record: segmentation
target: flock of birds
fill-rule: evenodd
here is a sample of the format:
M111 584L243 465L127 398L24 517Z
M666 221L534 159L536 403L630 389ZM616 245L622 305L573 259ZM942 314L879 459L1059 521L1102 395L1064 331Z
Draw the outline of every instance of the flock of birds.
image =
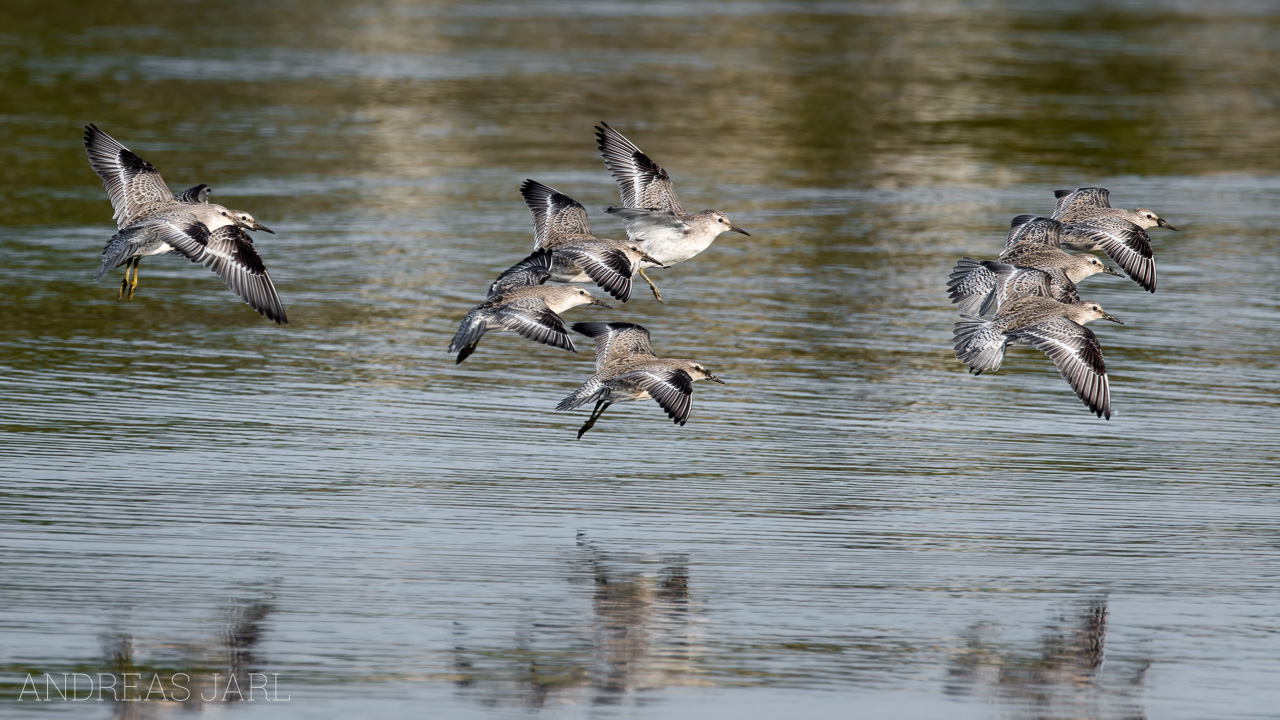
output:
M598 237L591 230L585 208L570 197L535 180L525 180L520 190L534 220L534 252L505 271L489 287L485 301L466 313L448 349L460 363L473 353L485 332L512 332L539 343L577 352L560 314L579 305L611 306L578 285L543 286L547 280L567 283L592 282L623 304L631 298L635 276L646 280L658 302L663 302L661 293L644 271L649 268L665 268L698 255L725 231L749 235L716 209L687 214L675 194L669 174L619 132L603 122L597 129L597 147L620 192L621 206L608 206L605 212L621 219L626 227L627 241ZM578 439L595 425L604 411L614 403L654 399L674 422L684 426L690 414L693 383L702 379L725 384L701 363L686 359L659 358L652 352L649 330L637 324L621 322L579 322L571 329L596 341L596 373L555 407L565 412L595 402L591 415L578 432Z
M489 287L485 301L466 314L448 349L460 363L474 352L485 332L512 332L539 343L577 352L559 313L584 304L613 308L577 284L543 286L548 280L560 283L592 282L622 303L629 301L637 274L648 283L659 303L662 294L644 271L648 268L665 268L698 255L725 231L750 235L716 210L687 213L675 194L670 175L615 129L604 123L596 129L599 152L620 190L621 205L605 209L626 224L627 241L597 237L590 229L585 208L566 195L530 179L521 186L521 194L534 216L536 251L502 273ZM263 316L279 324L287 324L284 307L247 230L271 231L247 213L207 202L211 189L203 183L174 195L154 166L90 123L85 129L84 144L91 167L104 183L119 228L105 247L96 280L122 265L126 273L117 298L132 300L138 285L138 265L143 256L178 254L215 272L232 291ZM576 323L572 329L596 341L596 373L556 407L563 412L594 402L593 412L577 434L580 439L611 404L653 398L676 424L685 425L690 413L693 382L703 379L725 384L701 364L689 359L660 358L652 352L649 330L635 323Z
M975 375L999 369L1006 349L1012 345L1030 345L1047 354L1081 400L1096 416L1111 419L1110 389L1100 343L1086 323L1099 318L1124 324L1094 302L1080 299L1075 283L1100 272L1124 276L1088 252L1102 250L1144 289L1154 293L1156 284L1154 258L1147 228L1177 229L1150 210L1111 208L1106 188L1087 187L1054 192L1058 202L1051 217L1020 215L1013 219L1002 254L994 262L965 257L954 267L947 285L952 304L957 304L961 317L954 330L955 354ZM1063 249L1078 250L1081 254L1066 253Z
M1094 302L1081 300L1075 284L1096 273L1122 275L1088 252L1102 250L1145 290L1155 292L1155 264L1147 228L1177 229L1148 209L1112 209L1106 188L1088 187L1056 191L1057 205L1051 217L1020 215L1012 220L1004 251L995 262L965 257L953 268L947 288L962 317L954 327L955 354L975 374L999 369L1007 347L1026 343L1046 353L1086 406L1100 417L1111 416L1109 383L1099 341L1084 324L1099 318L1121 323ZM613 308L576 283L590 281L621 303L630 300L636 275L647 282L659 303L663 296L644 270L669 267L698 255L725 231L749 235L716 209L688 214L677 199L669 174L619 132L603 122L595 129L599 152L620 193L621 205L605 208L626 225L626 241L598 237L591 231L585 207L565 194L533 180L525 180L520 191L534 219L534 252L505 271L489 286L485 300L467 313L447 350L463 363L487 332L509 332L548 346L577 352L560 314L581 304ZM174 253L209 268L248 305L274 323L287 324L284 307L248 231L272 232L247 213L208 202L210 187L202 183L174 195L154 166L90 123L85 129L84 144L91 167L103 181L119 228L104 249L97 280L118 267L126 268L117 299L134 298L141 258ZM561 412L596 403L578 438L591 428L613 403L654 399L676 424L687 423L694 381L723 382L697 361L655 356L646 327L626 322L579 322L571 328L596 342L596 373L555 407Z

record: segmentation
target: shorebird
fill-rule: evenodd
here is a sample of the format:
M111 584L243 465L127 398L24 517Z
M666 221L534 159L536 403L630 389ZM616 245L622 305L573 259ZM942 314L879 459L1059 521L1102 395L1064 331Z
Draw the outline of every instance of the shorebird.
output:
M598 148L610 173L619 187L622 206L608 206L605 211L622 219L630 239L638 241L641 248L665 267L690 259L704 250L722 233L731 231L750 236L748 232L734 225L725 214L715 210L705 210L692 214L686 213L675 194L669 174L620 133L603 122L596 128ZM663 299L658 289L643 270L657 265L643 263L639 274L648 283L659 302Z
M1150 239L1145 230L1156 226L1176 231L1178 229L1147 208L1130 209L1112 208L1109 203L1109 190L1098 187L1055 190L1057 204L1052 217L1064 224L1061 243L1063 247L1080 251L1102 250L1119 264L1134 281L1150 292L1155 292L1155 264Z
M659 358L652 353L649 330L639 325L630 323L581 322L573 324L573 330L596 340L596 373L581 386L557 405L556 411L566 411L594 401L596 405L589 419L578 431L578 438L591 429L605 410L614 403L654 399L676 424L683 426L689 417L693 382L704 379L721 384L725 384L702 365L692 360Z
M634 243L596 237L590 229L585 208L578 202L551 187L530 179L521 184L521 194L533 214L535 230L535 248L545 248L553 251L553 264L549 280L557 282L594 282L616 299L625 303L631 298L633 279L644 263L658 267L665 267Z
M118 297L132 299L138 283L138 265L143 257L162 254L178 254L207 267L219 276L228 287L260 314L279 324L287 323L282 303L246 229L272 232L247 213L207 202L209 187L203 184L187 189L175 197L155 167L91 124L85 127L84 143L91 167L102 180L113 207L118 230L103 250L103 262L94 280L100 279L116 267L125 266L125 276Z
M1107 266L1095 256L1087 254L1070 254L1053 247L1037 245L1016 245L1002 254L999 261L981 261L965 256L953 269L947 286L952 303L958 304L961 314L982 316L1017 298L1030 295L1050 297L1064 303L1073 303L1080 299L1076 289L1076 283L1099 272L1124 277L1121 273Z
M1008 303L990 320L964 315L954 328L956 358L969 365L973 374L998 370L1007 346L1023 344L1030 345L1047 354L1054 362L1063 377L1089 409L1100 417L1111 418L1109 386L1100 344L1093 332L1082 325L1093 320L1103 319L1122 324L1118 319L1103 310L1097 303L1086 301L1065 304L1050 298L1032 296L1021 298Z
M553 265L553 254L551 250L540 249L502 273L490 286L486 300L466 314L446 352L458 354L456 363L460 364L475 351L480 340L487 331L516 333L530 340L573 352L577 351L559 314L573 307L589 304L612 309L610 305L592 296L578 285L548 287L540 285L550 276Z

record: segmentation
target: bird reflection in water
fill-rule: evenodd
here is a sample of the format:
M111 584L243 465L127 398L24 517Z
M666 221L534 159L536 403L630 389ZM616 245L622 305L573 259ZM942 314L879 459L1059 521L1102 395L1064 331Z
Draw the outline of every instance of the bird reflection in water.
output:
M194 710L209 705L240 702L252 699L260 700L281 697L272 685L273 678L262 670L263 661L256 649L264 635L265 622L274 608L267 600L234 600L224 608L218 632L214 637L196 640L140 642L126 632L103 635L105 666L97 672L95 697L112 702L114 720L137 720L168 715L176 708Z
M992 700L1008 705L1015 718L1119 718L1138 720L1147 717L1140 699L1149 660L1104 664L1108 617L1108 599L1101 597L1092 599L1071 613L1050 624L1035 650L1028 652L1001 645L993 636L996 629L985 623L975 626L966 633L967 647L952 661L946 691L949 696L963 697L985 693Z
M607 556L580 537L576 555L570 562L570 585L591 588L591 613L584 621L564 623L549 618L527 621L519 631L513 649L483 648L468 640L464 626L456 625L454 683L486 705L516 705L538 707L561 704L613 705L639 701L638 693L656 688L710 684L701 678L698 662L702 652L697 625L698 603L691 595L687 557L662 558L662 568L655 573L624 567L632 563L651 564L643 559Z

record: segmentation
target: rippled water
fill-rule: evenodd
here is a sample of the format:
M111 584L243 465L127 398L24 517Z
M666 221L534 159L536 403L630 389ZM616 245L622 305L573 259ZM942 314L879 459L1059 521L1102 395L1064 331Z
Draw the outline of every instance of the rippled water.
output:
M185 707L241 717L778 717L1272 717L1280 702L1276 409L1280 387L1279 19L1270 3L542 3L276 2L51 4L19 0L0 7L0 305L0 715L157 717ZM577 356L499 335L459 367L443 352L458 322L496 273L531 249L531 224L517 187L531 176L586 203L600 232L621 232L599 209L617 197L594 149L593 123L614 124L672 172L686 207L723 209L753 236L724 235L704 256L654 275L669 302L659 306L645 292L619 310L574 309L567 320L624 319L648 325L659 353L701 360L730 384L697 386L689 425L674 427L652 403L614 406L580 443L572 438L586 415L551 411L592 370L585 340ZM1114 419L1094 419L1037 352L1015 349L999 374L970 377L952 355L945 275L959 255L996 256L1013 214L1050 211L1055 187L1107 185L1117 205L1150 205L1182 231L1155 231L1159 293L1104 275L1084 281L1086 293L1128 324L1097 328L1112 376ZM176 188L207 181L219 202L248 210L279 233L257 238L292 320L284 329L266 324L208 275L175 258L148 259L133 303L115 301L116 279L92 283L111 210L78 141L82 124L93 121L157 165ZM102 681L185 676L210 702L48 702L44 675ZM227 677L277 682L245 703L215 691Z

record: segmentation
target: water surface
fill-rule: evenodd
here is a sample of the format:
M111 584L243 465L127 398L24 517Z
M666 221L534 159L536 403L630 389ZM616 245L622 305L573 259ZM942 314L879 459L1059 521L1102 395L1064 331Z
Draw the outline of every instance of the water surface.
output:
M815 717L1269 717L1280 704L1275 422L1280 386L1280 161L1277 157L1280 20L1267 3L457 3L359 2L85 3L67 8L20 0L0 8L0 258L0 639L0 714L155 717L188 708L242 717L771 717L786 713ZM497 273L532 249L531 222L517 187L532 177L583 201L602 235L622 232L599 208L618 199L594 149L593 124L615 125L672 173L686 208L717 207L753 236L724 235L705 255L654 276L669 302L659 306L644 290L620 309L576 308L565 319L642 322L662 355L697 358L730 384L697 386L689 425L674 427L652 403L614 406L580 443L572 438L586 415L552 410L592 369L585 339L577 356L499 335L459 367L443 352L459 320ZM1013 214L1050 211L1055 187L1106 185L1118 205L1150 205L1182 231L1154 231L1160 292L1102 275L1084 282L1085 294L1128 323L1097 328L1112 378L1114 417L1105 423L1085 411L1041 354L1017 348L999 373L972 378L952 356L945 276L960 255L997 256ZM136 300L117 303L115 280L91 281L111 226L109 206L78 139L92 121L158 166L175 188L209 182L217 202L248 210L279 233L256 239L292 321L274 328L240 303L212 276L173 257L144 260ZM184 672L205 694L227 678L275 677L273 701L33 702L24 679L73 673L146 678Z

